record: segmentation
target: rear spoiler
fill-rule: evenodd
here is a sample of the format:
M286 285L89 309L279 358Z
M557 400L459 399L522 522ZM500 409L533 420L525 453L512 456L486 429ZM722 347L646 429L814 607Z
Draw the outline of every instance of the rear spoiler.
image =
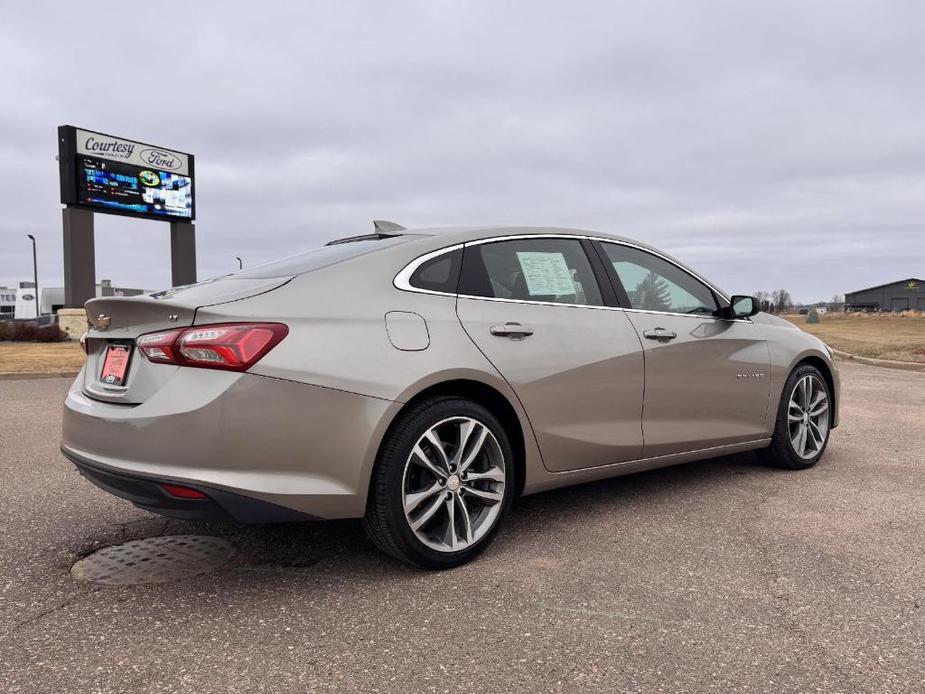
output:
M353 236L332 240L324 245L329 246L358 241L384 239L399 236L401 231L405 231L406 227L390 221L384 220L373 220L375 232L372 234Z

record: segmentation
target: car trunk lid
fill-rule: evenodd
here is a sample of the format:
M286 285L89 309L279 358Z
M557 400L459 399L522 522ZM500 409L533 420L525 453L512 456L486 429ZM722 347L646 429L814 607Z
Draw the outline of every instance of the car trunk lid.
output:
M153 332L193 326L197 310L203 307L229 303L271 291L291 281L291 276L268 278L240 278L229 276L193 285L178 287L146 295L131 297L100 297L87 302L86 309L90 326L88 332L88 355L82 388L86 396L104 401L129 405L140 404L160 389L177 371L177 366L150 363L134 348L137 336ZM104 368L111 349L114 353L110 366L116 363L115 358L127 359L123 378L104 381Z

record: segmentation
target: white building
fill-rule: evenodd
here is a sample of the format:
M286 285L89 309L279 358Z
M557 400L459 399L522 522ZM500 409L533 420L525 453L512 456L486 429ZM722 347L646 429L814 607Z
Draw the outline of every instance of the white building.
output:
M35 290L32 282L20 282L18 288L12 288L0 287L0 320L16 319L21 320L36 319ZM40 315L51 315L64 306L64 287L40 287L38 292ZM102 280L96 287L95 296L132 296L147 293L147 290L113 287L110 280Z

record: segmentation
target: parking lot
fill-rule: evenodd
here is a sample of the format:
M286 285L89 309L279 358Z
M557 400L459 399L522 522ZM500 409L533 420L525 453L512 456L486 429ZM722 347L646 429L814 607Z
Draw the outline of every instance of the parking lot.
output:
M60 409L68 379L0 381L4 418L0 435L0 692L204 692L349 691L890 692L925 692L925 375L843 363L843 419L821 464L808 472L788 472L760 467L751 453L630 476L529 497L516 502L504 534L477 562L456 570L430 574L399 565L375 551L356 522L252 527L192 524L155 517L98 490L80 477L58 452ZM214 573L179 582L121 588L76 581L68 571L75 561L95 549L133 539L191 533L224 536L236 546L235 558Z

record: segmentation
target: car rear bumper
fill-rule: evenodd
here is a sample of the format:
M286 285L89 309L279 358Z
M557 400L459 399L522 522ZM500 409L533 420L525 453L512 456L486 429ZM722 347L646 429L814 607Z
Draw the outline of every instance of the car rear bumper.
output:
M223 514L258 521L240 509L243 502L231 503L222 494L230 494L316 518L326 519L360 517L365 510L369 476L384 429L398 403L341 391L245 373L180 368L167 383L143 403L134 405L115 404L91 399L82 391L80 375L65 400L62 431L62 451L95 484L150 510L167 515L190 512L203 507L173 504L174 500L161 498L157 482L172 482L204 491ZM272 520L276 514L265 508L267 519Z
M95 466L62 447L62 452L85 478L104 491L129 501L145 510L171 517L194 521L211 521L249 523L267 523L316 520L313 516L290 509L218 489L183 482L183 486L205 494L205 499L188 499L171 495L162 485L166 483L179 483L179 480L157 479L141 475L118 473Z

